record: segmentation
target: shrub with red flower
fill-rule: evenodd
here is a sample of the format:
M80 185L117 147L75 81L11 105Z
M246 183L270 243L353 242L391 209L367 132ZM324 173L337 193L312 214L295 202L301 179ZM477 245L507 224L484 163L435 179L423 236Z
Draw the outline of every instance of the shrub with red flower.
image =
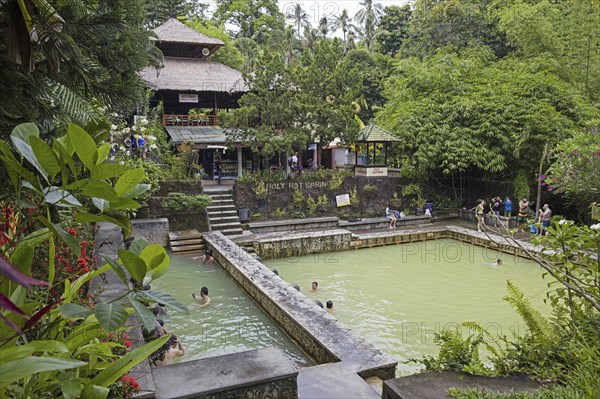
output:
M55 268L55 282L61 282L67 279L73 281L83 274L93 270L98 260L93 255L94 242L92 237L93 233L88 226L74 224L70 227L64 229L72 236L76 237L79 242L79 248L81 252L81 256L77 256L70 247L61 240L55 240L55 252L54 256ZM46 242L40 248L39 260L38 264L47 264L48 250L48 246ZM38 270L34 270L34 274L40 278L46 278L46 274L47 267L43 267ZM59 296L63 293L61 291L64 284L54 284ZM81 300L85 302L85 289L81 293Z
M41 211L39 208L29 208L21 209L14 204L13 201L0 201L0 254L7 258L9 258L20 239L33 231L33 226L36 217L40 215Z
M140 388L138 383L132 375L126 374L110 386L110 392L108 398L111 399L129 399L133 397L136 393L140 392Z
M126 354L132 345L132 343L128 335L124 332L119 332L117 333L109 333L105 338L100 341L105 342L110 342L112 345L111 350L114 355L121 356Z

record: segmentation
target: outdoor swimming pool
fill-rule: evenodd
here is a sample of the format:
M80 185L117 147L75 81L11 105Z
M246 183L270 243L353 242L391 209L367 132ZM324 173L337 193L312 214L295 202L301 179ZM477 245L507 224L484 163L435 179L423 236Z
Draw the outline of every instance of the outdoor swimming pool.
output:
M153 288L170 294L188 307L190 314L186 315L171 311L163 318L168 331L180 337L186 352L182 361L186 361L273 346L280 348L297 366L310 366L312 362L290 339L255 303L228 275L218 264L208 265L191 259L193 255L172 255L168 273L152 284ZM208 287L212 303L203 308L190 295L194 292L198 298L202 286Z
M299 285L307 296L324 304L331 299L334 303L333 315L376 347L391 355L398 361L397 375L407 375L417 371L422 367L416 363L402 364L409 359L438 354L438 347L433 343L434 333L446 327L457 327L461 322L476 321L496 335L522 334L525 327L514 310L503 299L507 294L506 284L507 279L516 284L543 314L549 314L549 309L543 302L547 289L547 281L543 279L541 269L535 263L496 251L449 239L414 243L275 260L267 262L268 267L278 269L280 276L290 283ZM311 291L311 281L319 281L319 291ZM492 265L499 257L504 261L499 267Z

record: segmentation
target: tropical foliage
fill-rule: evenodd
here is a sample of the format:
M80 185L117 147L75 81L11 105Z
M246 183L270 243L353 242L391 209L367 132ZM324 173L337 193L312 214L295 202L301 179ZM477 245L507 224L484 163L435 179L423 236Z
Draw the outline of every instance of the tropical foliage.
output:
M144 97L144 89L138 72L147 65L159 66L161 54L152 43L144 24L146 17L143 0L61 2L44 0L32 3L11 0L0 2L0 18L3 22L0 26L0 91L8 100L0 103L0 129L5 137L16 124L33 120L38 121L43 133L57 129L65 128L68 122L75 121L84 124L101 119L107 109L128 114Z
M541 58L525 62L511 57L497 61L489 49L480 47L456 52L451 49L439 52L424 62L411 58L398 63L396 74L390 77L386 93L388 101L377 119L388 131L398 132L402 139L402 154L412 159L414 167L422 172L439 170L448 175L472 169L496 173L505 171L510 164L511 169L529 168L532 160L538 160L546 143L552 146L585 128L600 116L598 109L594 108L576 91L556 75L551 63Z
M308 144L316 141L329 142L339 135L351 142L357 131L357 125L353 117L352 102L358 95L360 80L355 70L347 63L338 63L343 51L340 41L324 42L317 42L313 52L305 51L297 63L286 65L284 58L275 53L266 52L259 58L257 70L251 75L245 75L253 90L242 97L239 109L233 110L227 124L240 130L237 137L254 149L269 157L281 151L291 152L293 148L305 148Z
M66 133L48 143L41 139L36 125L30 123L17 126L11 134L11 146L0 142L0 156L11 211L3 213L1 257L0 316L4 322L0 326L0 370L2 374L0 392L1 396L36 397L107 397L111 385L116 382L131 368L163 345L168 336L123 353L116 351L121 346L103 338L109 333L120 333L131 313L137 313L143 326L151 331L155 325L155 317L145 304L159 301L179 312L187 312L186 308L167 294L139 290L145 278L155 279L166 273L170 261L162 246L148 243L141 239L135 240L128 249L120 249L116 257L104 257L106 264L97 268L88 266L87 244L74 228L65 226L65 222L84 223L110 222L129 232L129 223L124 211L140 207L134 198L149 189L148 185L140 183L144 176L143 170L106 162L111 144L97 144L94 137L77 125L70 124ZM95 297L85 297L91 280L99 278L112 269L127 287L130 275L135 287L124 293L128 305L112 300L104 302ZM47 253L45 282L31 277L33 263L41 247ZM69 253L77 258L78 270L67 269ZM57 221L58 209L72 216ZM26 227L17 230L17 224Z

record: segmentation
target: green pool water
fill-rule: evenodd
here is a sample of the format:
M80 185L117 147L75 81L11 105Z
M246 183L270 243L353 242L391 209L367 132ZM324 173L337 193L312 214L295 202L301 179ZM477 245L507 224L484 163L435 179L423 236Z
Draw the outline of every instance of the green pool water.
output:
M290 339L229 276L218 264L208 265L191 259L192 255L172 255L168 273L152 284L152 288L170 294L187 306L190 314L186 315L171 311L162 317L169 332L173 333L180 338L186 351L182 361L186 361L273 346L278 347L298 366L313 365L305 355ZM191 298L191 294L196 293L197 297L202 286L208 287L212 303L204 308Z
M507 294L507 279L516 284L543 314L549 314L549 309L543 302L547 289L547 281L542 278L542 271L536 264L514 256L457 241L440 240L282 259L267 262L268 267L277 269L281 277L290 283L296 283L309 298L326 303L327 299L334 302L333 313L338 319L374 345L399 361L397 375L406 375L418 371L422 366L414 363L404 364L408 359L437 354L439 349L433 342L434 334L445 327L456 328L461 322L476 321L496 335L522 334L525 327L514 310L503 299ZM311 291L311 281L319 282L319 290ZM492 264L500 257L504 262L498 267ZM469 332L463 327L462 333Z

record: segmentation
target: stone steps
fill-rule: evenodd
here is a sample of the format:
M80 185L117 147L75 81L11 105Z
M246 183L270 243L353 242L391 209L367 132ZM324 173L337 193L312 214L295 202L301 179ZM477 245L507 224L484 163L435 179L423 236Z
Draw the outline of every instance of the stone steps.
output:
M205 249L204 241L201 233L196 230L186 230L188 231L169 232L169 241L172 252L180 254L183 253L192 253L202 251Z
M231 236L244 234L243 233L235 205L232 194L232 190L219 190L217 191L206 191L205 194L211 196L211 205L206 208L209 221L210 231L220 231L222 234Z
M239 221L233 222L215 223L213 224L211 219L211 227L212 231L218 231L239 227L241 228Z
M228 200L232 198L232 196L230 192L228 193L215 194L205 193L205 194L210 196L213 200Z
M217 217L222 216L230 216L237 217L237 211L234 209L229 209L225 210L219 210L206 212L209 217L213 216Z
M232 211L236 213L237 215L237 211L235 209L235 205L233 204L228 204L226 205L213 205L206 207L207 213L210 213L222 211Z
M192 239L182 240L171 241L170 244L172 248L181 246L186 245L204 245L204 240L201 238L196 238Z
M231 216L222 216L218 216L210 217L211 223L216 223L214 224L231 222L234 222L232 221L239 222L239 219L237 215Z
M234 202L233 199L219 199L217 200L212 200L211 202L211 206L227 205L231 205L234 206Z
M221 230L219 230L222 234L227 235L241 235L243 234L243 230L240 226L240 228L236 228Z

